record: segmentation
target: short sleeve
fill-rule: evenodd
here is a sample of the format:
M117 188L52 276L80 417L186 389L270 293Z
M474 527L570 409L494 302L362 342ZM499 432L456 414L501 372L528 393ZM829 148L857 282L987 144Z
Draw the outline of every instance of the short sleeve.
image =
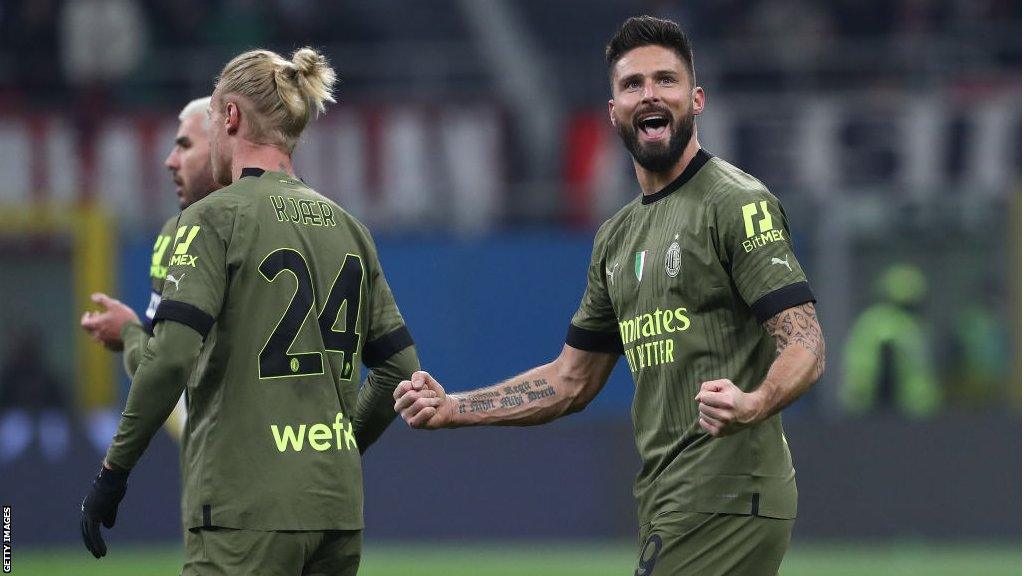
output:
M154 324L164 320L172 320L186 325L194 329L204 337L208 334L221 310L225 295L227 282L227 251L231 227L223 221L234 213L229 209L219 207L215 208L208 203L194 205L182 213L170 247L171 252L161 300L154 318Z
M588 268L587 284L579 307L571 321L565 343L574 348L587 351L623 354L623 346L618 330L618 320L613 308L607 285L608 270L605 252L608 226L607 222L598 232L595 238L592 254Z
M370 255L368 290L370 298L368 337L362 352L363 363L370 368L380 366L395 354L414 344L410 333L399 310L380 263L374 247Z
M785 309L815 300L804 272L795 255L786 214L778 199L762 187L731 189L717 196L711 203L712 219L719 256L743 299L762 323Z

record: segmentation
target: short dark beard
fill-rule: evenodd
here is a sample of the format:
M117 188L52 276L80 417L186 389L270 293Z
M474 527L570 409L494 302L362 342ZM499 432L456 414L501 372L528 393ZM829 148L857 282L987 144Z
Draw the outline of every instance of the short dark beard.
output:
M682 155L694 132L695 121L693 114L685 114L672 124L668 146L654 145L644 147L640 141L637 128L633 122L619 124L617 128L620 136L635 161L646 170L656 173L660 173L668 171L674 167Z

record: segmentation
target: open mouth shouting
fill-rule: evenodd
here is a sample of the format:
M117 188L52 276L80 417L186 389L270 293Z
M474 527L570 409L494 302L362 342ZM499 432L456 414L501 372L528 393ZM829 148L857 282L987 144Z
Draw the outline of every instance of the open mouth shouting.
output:
M644 141L659 141L668 139L670 132L671 114L664 111L652 111L638 114L635 123L638 132Z

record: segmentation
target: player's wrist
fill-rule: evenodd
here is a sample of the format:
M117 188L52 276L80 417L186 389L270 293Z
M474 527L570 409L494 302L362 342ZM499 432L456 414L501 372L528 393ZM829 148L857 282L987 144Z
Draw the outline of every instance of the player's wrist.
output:
M128 340L133 332L138 331L145 331L145 329L137 318L132 318L122 323L118 331L119 336L122 342L124 342Z
M744 424L752 425L758 423L764 419L767 412L767 398L763 386L745 395L748 401L748 409Z
M122 467L111 463L106 457L101 462L101 473L113 476L122 476L127 477L130 473L131 469Z
M94 481L94 485L97 490L107 493L112 493L123 492L127 484L127 481L131 470L119 469L112 467L104 460L101 465L101 468Z
M438 428L456 428L460 425L456 420L458 413L458 402L457 398L449 394L444 397L444 402L441 404L439 412L442 417L440 422Z

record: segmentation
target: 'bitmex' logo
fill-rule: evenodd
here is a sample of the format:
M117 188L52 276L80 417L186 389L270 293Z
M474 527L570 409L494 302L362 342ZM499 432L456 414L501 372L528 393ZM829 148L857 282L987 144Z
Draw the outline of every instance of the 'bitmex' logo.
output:
M746 238L742 243L745 252L748 253L755 249L777 241L784 241L784 237L782 231L775 229L773 219L766 200L759 203L761 215L755 230L754 219L758 212L758 203L750 203L741 207Z
M283 453L290 449L296 452L301 452L307 439L310 447L317 451L325 451L333 447L337 450L357 448L352 422L345 423L343 413L339 411L332 425L321 423L312 424L307 428L307 424L300 424L296 427L285 425L281 428L277 425L271 425L270 428L278 451Z
M180 226L177 230L174 242L174 252L169 262L169 266L188 266L195 267L199 256L188 254L189 249L200 231L200 227L196 225L191 227L185 226Z

